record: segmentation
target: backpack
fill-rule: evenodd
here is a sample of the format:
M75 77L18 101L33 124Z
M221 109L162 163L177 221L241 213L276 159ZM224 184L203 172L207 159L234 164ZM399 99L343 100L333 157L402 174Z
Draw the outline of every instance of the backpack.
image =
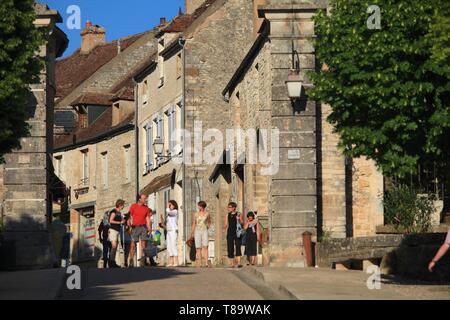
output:
M246 231L245 230L241 224L240 225L239 219L240 213L237 213L237 218L236 216L237 223L236 234L237 238L242 238L245 234Z
M111 215L112 210L110 211L106 211L103 216L103 219L102 219L104 227L109 228L110 226L110 221L109 223L110 217L110 213Z

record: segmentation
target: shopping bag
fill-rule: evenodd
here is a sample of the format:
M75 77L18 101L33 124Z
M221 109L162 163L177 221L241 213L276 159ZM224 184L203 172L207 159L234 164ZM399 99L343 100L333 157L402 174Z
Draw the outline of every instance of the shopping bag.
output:
M144 252L145 256L150 258L156 256L158 252L158 250L157 246L150 242L150 244L149 242L144 250Z

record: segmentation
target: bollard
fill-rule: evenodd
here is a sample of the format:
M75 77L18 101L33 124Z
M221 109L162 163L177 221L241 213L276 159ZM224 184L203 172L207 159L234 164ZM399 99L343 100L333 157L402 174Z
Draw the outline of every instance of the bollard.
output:
M312 245L311 241L312 233L308 231L305 231L303 234L303 243L304 251L307 267L311 267L313 266L312 255Z

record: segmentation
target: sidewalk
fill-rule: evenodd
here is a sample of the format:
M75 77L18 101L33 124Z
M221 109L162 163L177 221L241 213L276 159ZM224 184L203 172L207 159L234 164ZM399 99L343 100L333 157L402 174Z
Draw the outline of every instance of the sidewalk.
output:
M367 281L370 275L364 272L355 270L341 271L329 269L315 268L251 268L249 267L244 270L262 279L274 289L295 299L304 300L378 300L435 299L450 299L450 284L442 285L428 283L408 281L392 278L386 278L382 276L380 290L375 289L371 290L367 287Z
M66 269L62 268L56 269L34 270L27 271L5 272L0 272L0 300L13 300L17 299L24 300L52 300L56 298L64 281Z

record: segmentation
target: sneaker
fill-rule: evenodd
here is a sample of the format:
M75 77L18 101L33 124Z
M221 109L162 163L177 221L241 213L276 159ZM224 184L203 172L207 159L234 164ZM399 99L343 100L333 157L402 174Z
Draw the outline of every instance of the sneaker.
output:
M138 260L139 267L145 267L146 264L146 260L144 256L143 258L142 258Z
M109 261L109 268L120 268L120 266L115 263L117 262L113 261Z

